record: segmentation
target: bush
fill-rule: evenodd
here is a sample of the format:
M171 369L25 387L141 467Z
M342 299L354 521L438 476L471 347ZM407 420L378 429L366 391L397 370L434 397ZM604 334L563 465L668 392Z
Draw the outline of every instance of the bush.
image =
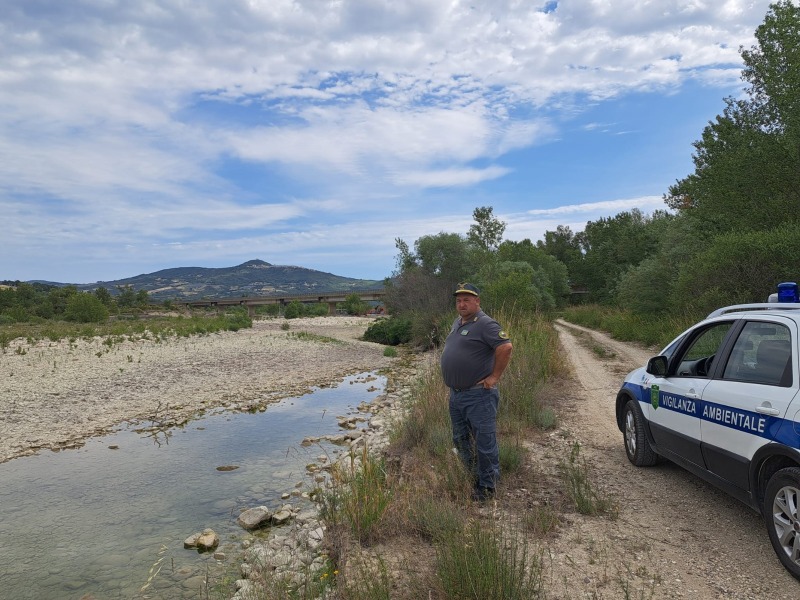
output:
M532 552L525 539L500 528L485 528L476 522L470 522L461 531L447 537L437 549L437 570L445 598L479 598L483 600L530 600L543 596L543 570L540 558Z
M258 316L278 316L280 312L280 305L277 303L274 304L260 305L255 306L255 314Z
M225 314L225 324L222 328L232 331L238 331L239 329L252 327L252 320L248 315L246 309L237 309L231 312Z
M289 319L293 319L301 317L302 306L299 301L293 299L284 309L284 318Z
M395 317L388 317L390 318L377 320L368 327L363 336L364 340L383 344L393 346L409 342L411 338L412 323L410 319Z
M359 295L354 293L346 296L345 301L338 304L337 307L346 311L348 315L362 315L366 313L368 309L368 305L362 301Z
M79 293L69 297L64 314L64 318L69 321L84 323L99 323L107 320L109 315L108 309L98 297L92 294L86 293Z

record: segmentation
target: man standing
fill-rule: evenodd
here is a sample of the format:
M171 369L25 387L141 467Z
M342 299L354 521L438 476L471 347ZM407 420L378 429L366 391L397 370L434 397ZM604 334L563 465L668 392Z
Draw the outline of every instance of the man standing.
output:
M496 433L496 418L499 402L499 393L496 386L511 357L512 351L511 341L498 323L480 309L480 291L471 283L460 283L454 294L459 317L455 320L446 340L441 359L441 368L444 382L450 389L449 406L454 444L461 459L474 480L473 500L483 501L493 497L500 473L499 454Z

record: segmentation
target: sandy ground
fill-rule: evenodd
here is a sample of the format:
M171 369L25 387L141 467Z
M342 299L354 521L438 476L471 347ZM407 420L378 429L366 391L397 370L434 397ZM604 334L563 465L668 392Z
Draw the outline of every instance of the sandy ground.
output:
M541 470L568 456L567 446L578 440L591 468L592 477L601 493L617 502L619 517L590 517L567 511L557 536L548 543L549 587L553 598L603 598L790 599L800 598L800 585L783 568L772 550L763 521L754 511L668 461L652 468L636 468L628 462L614 415L614 399L625 374L657 353L659 349L645 349L563 322L557 326L562 345L571 364L574 377L564 394L559 412L562 427L543 444L536 444L532 449Z
M52 342L46 339L31 346L25 339L14 340L0 357L0 462L46 450L80 446L86 438L114 430L129 421L143 426L176 424L213 409L249 410L281 398L300 395L312 387L335 384L348 374L388 367L392 360L383 356L383 346L358 340L372 319L353 317L324 317L309 319L255 321L252 329L185 338L128 341L106 345L103 339ZM316 336L334 337L337 342L321 340ZM288 322L291 330L281 330L281 325ZM301 331L315 335L297 337Z

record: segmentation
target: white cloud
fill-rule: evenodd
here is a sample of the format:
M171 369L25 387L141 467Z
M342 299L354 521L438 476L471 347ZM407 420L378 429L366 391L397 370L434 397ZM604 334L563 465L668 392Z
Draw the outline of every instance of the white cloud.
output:
M506 168L494 166L483 169L450 169L437 171L419 172L406 172L395 179L398 184L411 185L422 187L447 187L472 185L501 177L510 171Z
M739 79L739 45L749 46L770 2L764 0L568 0L552 3L505 0L238 0L198 3L158 0L59 2L5 1L0 26L0 202L7 244L31 256L80 257L87 240L106 251L117 241L154 260L169 247L216 252L234 247L245 253L255 228L265 230L264 255L272 244L300 251L300 240L310 244L331 221L389 199L424 205L425 197L404 197L412 189L464 187L503 179L512 169L509 154L558 138L560 128L588 105L632 91L672 91L688 80L729 87ZM289 180L304 192L297 195L267 184L249 186L220 167L231 161L243 170L272 169L273 181ZM580 214L579 204L554 212L531 212L528 219ZM288 245L285 229L308 218ZM386 221L388 240L398 236L398 222ZM602 210L625 210L619 201L608 203ZM16 268L15 260L5 259L0 268ZM441 215L427 218L426 228Z
M568 214L573 213L600 213L606 215L614 214L638 208L644 212L649 212L653 210L660 209L665 210L666 208L662 197L658 196L645 196L645 197L630 199L622 199L588 203L575 204L543 209L537 209L529 210L526 214L534 216L551 216Z

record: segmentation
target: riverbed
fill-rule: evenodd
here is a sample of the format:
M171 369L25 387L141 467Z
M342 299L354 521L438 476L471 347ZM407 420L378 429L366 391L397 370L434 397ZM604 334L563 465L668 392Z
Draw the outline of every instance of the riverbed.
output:
M358 340L373 319L358 317L322 317L290 320L274 319L255 321L250 329L184 338L117 340L111 344L104 338L29 342L24 339L13 340L0 356L0 462L46 450L80 447L87 438L119 430L122 423L134 421L159 425L180 424L203 413L220 408L233 411L257 410L282 398L300 396L315 387L331 385L347 375L390 367L393 359L384 357L382 345Z

